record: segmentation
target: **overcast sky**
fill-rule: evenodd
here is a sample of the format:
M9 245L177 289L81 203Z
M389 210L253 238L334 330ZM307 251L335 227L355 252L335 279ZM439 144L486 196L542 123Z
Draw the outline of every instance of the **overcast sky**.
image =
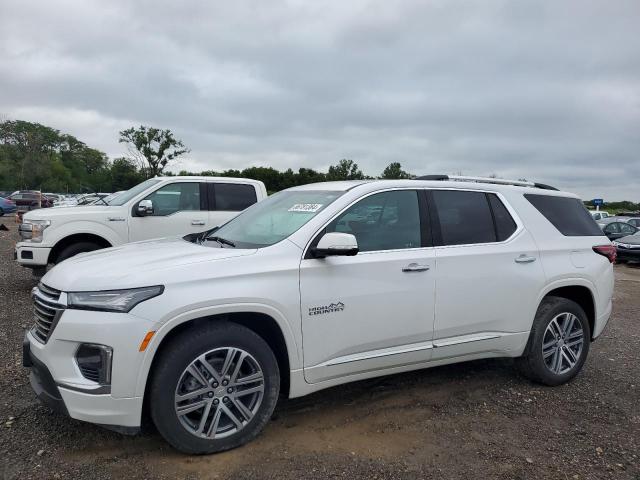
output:
M71 134L114 157L127 153L118 141L118 130L141 124L172 129L192 150L172 170L226 169L262 165L281 169L307 167L323 170L343 157L354 159L368 175L378 175L389 162L398 161L412 174L457 173L533 179L575 192L587 198L640 200L640 1L424 1L210 1L194 2L126 1L55 1L0 0L0 116L39 122Z

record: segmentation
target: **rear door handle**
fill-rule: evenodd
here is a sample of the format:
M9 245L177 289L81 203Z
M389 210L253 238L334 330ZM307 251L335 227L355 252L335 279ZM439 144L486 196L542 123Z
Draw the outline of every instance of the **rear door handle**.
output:
M523 254L515 258L515 262L524 264L525 263L530 263L535 261L536 259L536 257L532 256L528 256Z
M192 220L190 225L199 226L205 225L205 222L201 220Z
M431 268L427 265L423 265L415 263L410 263L410 264L402 268L403 273L404 272L420 272L429 270Z

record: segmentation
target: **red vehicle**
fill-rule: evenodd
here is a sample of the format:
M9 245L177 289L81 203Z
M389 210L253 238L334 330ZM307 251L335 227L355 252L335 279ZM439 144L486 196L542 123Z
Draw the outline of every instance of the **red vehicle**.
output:
M9 199L16 203L17 210L16 214L18 222L21 222L22 216L25 212L40 208L45 208L53 206L53 201L43 196L40 191L28 190L21 190L12 194Z

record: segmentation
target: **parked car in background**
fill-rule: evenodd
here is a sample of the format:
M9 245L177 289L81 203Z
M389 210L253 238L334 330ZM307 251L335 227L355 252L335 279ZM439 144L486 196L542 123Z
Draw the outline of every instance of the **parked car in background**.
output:
M626 223L628 223L633 226L637 228L640 228L640 217L631 217L626 219Z
M7 214L15 213L17 211L17 207L15 203L15 202L8 198L0 197L0 216Z
M612 309L614 249L576 196L534 183L475 178L471 181L399 180L330 182L293 187L252 206L219 228L194 236L136 243L75 257L54 267L33 291L36 319L23 344L23 365L31 367L31 384L42 400L74 418L134 434L147 414L166 441L182 452L198 454L228 450L253 440L269 421L280 393L291 398L362 379L481 358L512 357L531 380L554 387L574 379L585 363L591 342L602 334ZM144 194L124 195L128 211L167 210L180 190L180 204L199 206L193 197L199 188L146 182ZM249 183L240 188L228 179L198 179L202 196L212 194L213 206L248 200ZM555 394L571 400L571 392L565 388ZM189 182L175 177L166 182Z
M30 190L22 190L15 192L9 197L17 205L17 214L21 217L26 212L41 208L47 208L53 206L53 201L43 196L40 191Z
M267 197L266 188L262 182L248 179L219 177L183 177L177 176L152 178L113 198L109 203L101 201L93 205L46 209L27 213L19 230L21 240L16 244L15 257L19 264L42 272L48 264L54 264L80 253L142 240L199 232L223 224L245 208Z
M618 221L614 221L607 223L600 225L604 233L610 240L614 240L628 235L632 235L638 232L638 228L626 222Z
M621 263L630 262L640 262L640 231L638 233L620 238L612 242L617 250L617 262Z
M594 220L599 221L606 218L610 216L608 212L600 210L596 211L589 211Z

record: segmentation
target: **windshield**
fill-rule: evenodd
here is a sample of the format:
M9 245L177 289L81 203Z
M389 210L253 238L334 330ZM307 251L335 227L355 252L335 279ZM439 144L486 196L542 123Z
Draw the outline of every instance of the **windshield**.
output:
M153 185L158 183L162 180L158 178L153 178L145 181L120 194L107 203L110 205L120 206L126 203L133 198Z
M284 191L273 195L265 200L250 207L238 216L210 234L208 239L220 238L230 242L239 248L258 248L273 245L289 236L300 228L345 192L339 191Z

